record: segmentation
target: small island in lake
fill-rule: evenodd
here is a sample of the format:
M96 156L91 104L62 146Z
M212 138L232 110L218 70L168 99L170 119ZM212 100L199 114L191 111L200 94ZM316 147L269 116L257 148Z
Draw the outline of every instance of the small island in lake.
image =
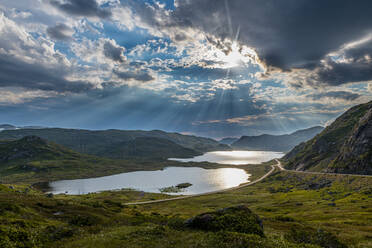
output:
M184 191L184 189L188 188L189 187L193 185L190 183L181 183L175 186L165 187L160 189L159 188L160 192L165 193L178 193Z

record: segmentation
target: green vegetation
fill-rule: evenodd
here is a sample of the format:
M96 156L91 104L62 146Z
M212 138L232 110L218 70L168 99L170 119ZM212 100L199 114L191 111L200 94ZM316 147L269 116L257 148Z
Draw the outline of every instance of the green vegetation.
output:
M124 159L140 157L143 158L162 159L166 159L171 157L176 158L187 158L202 155L201 153L189 148L186 148L174 142L167 139L150 137L138 137L138 138L120 143L112 145L111 147L108 147L98 155L104 156L117 159Z
M176 193L183 192L185 188L187 188L193 185L190 183L182 183L180 184L179 184L175 186L173 186L162 188L160 190L161 193Z
M109 130L95 131L75 129L49 128L43 128L39 129L28 129L6 130L0 132L0 140L15 140L20 139L26 136L37 136L48 141L61 145L80 153L113 158L127 159L131 157L142 158L152 158L191 157L212 150L226 150L230 149L227 145L223 145L212 139L175 133L169 133L159 130L147 131L135 130L131 131L117 130Z
M310 175L279 171L258 184L236 190L174 201L146 205L126 206L125 202L142 201L171 197L163 194L150 194L128 190L83 195L79 196L59 195L52 196L44 195L31 188L17 185L10 186L0 185L0 247L106 247L182 247L228 248L245 247L313 247L372 247L372 178L351 176L319 175ZM193 221L200 218L205 221L192 226ZM234 207L243 205L249 207Z
M343 173L366 174L372 174L372 152L371 148L372 144L372 102L359 105L348 110L317 136L310 140L297 146L283 158L287 168L292 169L317 171L321 171Z
M114 130L93 132L81 130L41 129L43 134L47 134L71 145L83 144L79 149L87 153L96 154L101 152L111 157L118 156L132 159L118 160L78 153L35 136L22 136L29 131L23 129L20 140L0 141L0 247L9 248L79 247L112 248L116 247L199 248L243 248L250 247L273 248L319 248L372 247L372 177L326 174L318 175L278 170L257 184L224 192L149 204L125 204L172 198L170 195L139 192L132 190L108 191L77 196L44 194L29 184L54 180L98 176L136 170L160 169L169 166L199 166L205 168L228 167L211 163L184 163L163 160L170 154L192 154L199 138L155 131L144 134L140 131L125 132L134 135L126 140L115 139L116 135L125 135L120 131ZM372 113L372 102L351 109L313 139L298 146L285 157L288 168L368 173L370 165L363 162L370 161L370 137ZM256 180L271 169L273 161L260 165L231 166L244 169L251 174L250 181ZM0 137L5 132L7 137L17 138L20 133L12 133L18 129L0 132ZM192 185L183 183L164 190L181 190ZM88 144L95 134L104 145L98 149L98 143ZM138 157L156 151L158 157ZM83 141L69 140L73 133ZM162 136L145 136L150 133ZM203 146L209 142L202 140Z
M244 233L249 234L254 234L260 236L264 236L262 222L258 216L245 206L241 205L242 206L231 207L211 212L203 213L194 217L186 222L187 226L196 229L215 232L223 231Z

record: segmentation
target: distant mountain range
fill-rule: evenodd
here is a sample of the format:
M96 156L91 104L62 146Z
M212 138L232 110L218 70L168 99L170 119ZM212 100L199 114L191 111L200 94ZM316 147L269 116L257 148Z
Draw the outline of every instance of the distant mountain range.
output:
M0 131L7 130L13 130L18 128L14 126L9 124L0 124Z
M234 149L255 150L272 151L285 152L289 151L297 145L303 142L312 138L317 134L323 130L324 128L320 126L316 126L307 129L299 130L291 134L277 135L264 134L256 136L243 136L239 139L231 144Z
M0 132L5 130L9 130L24 129L40 129L45 127L35 126L29 126L19 127L8 124L0 124Z
M310 140L297 146L283 158L286 162L286 167L290 169L332 172L340 173L363 174L372 174L372 100L371 102L353 107L338 118L329 126L319 134Z
M192 157L213 150L226 150L230 149L227 145L223 145L212 139L175 133L170 133L158 130L148 131L143 131L137 130L133 131L115 130L92 131L88 130L55 128L45 128L35 129L24 128L13 130L3 130L0 134L0 140L15 140L20 139L26 136L37 136L50 142L53 142L81 153L111 158L118 158L123 159L133 157L149 158Z
M222 139L218 142L222 144L230 145L238 140L240 138L227 137Z

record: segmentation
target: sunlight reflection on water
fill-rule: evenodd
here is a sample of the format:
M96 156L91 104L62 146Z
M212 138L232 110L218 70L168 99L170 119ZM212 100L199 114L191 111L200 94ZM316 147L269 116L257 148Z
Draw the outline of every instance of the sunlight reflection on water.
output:
M97 178L58 181L49 183L51 189L49 192L56 194L68 192L66 194L85 194L93 192L126 188L130 188L142 191L149 192L159 193L161 188L173 186L182 183L191 183L193 186L186 188L183 192L171 194L193 194L209 192L237 186L248 181L249 175L244 170L236 168L205 169L197 167L168 167L163 170L151 171L138 171Z
M205 169L197 167L168 167L163 170L149 171L138 171L96 178L56 181L49 184L51 188L50 192L56 194L68 192L66 194L87 194L87 193L126 188L135 189L141 191L159 193L161 188L173 186L182 183L191 183L193 186L186 188L183 192L171 194L185 194L185 195L209 192L234 187L246 182L248 182L249 175L243 169L233 168ZM171 159L185 162L192 161L201 162L205 161L226 164L238 165L243 164L258 164L276 158L280 158L284 154L279 152L255 151L218 151L209 153L189 159Z
M172 160L184 162L211 162L223 164L241 165L244 164L259 164L263 162L269 161L276 158L281 158L285 154L280 152L262 151L217 151L213 152L209 152L197 157L187 159L171 158L168 160Z

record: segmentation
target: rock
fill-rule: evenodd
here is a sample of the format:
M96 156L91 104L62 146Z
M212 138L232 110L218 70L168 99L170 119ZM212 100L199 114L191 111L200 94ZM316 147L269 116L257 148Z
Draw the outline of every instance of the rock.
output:
M248 208L243 205L231 207L220 210L215 211L201 214L194 217L186 221L186 225L191 228L214 232L223 231L239 232L241 233L254 234L264 236L262 223L261 219Z

